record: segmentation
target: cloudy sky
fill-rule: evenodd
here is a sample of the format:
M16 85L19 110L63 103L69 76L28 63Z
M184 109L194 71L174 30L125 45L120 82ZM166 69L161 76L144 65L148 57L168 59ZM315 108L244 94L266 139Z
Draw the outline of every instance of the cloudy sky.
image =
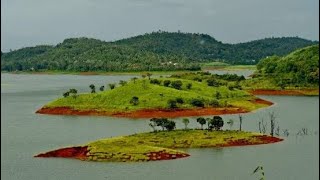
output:
M124 38L158 30L203 33L209 34L218 40L227 43L233 43L242 42L269 37L297 36L312 40L319 40L319 0L78 0L77 0L1 0L1 51L7 51L29 46L33 46L41 44L49 44L54 45L70 37L90 37L108 41L112 41Z

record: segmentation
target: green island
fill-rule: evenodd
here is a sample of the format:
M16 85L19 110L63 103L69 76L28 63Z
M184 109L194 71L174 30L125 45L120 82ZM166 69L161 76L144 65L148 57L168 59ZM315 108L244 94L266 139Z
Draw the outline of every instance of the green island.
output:
M175 131L175 122L164 118L152 118L149 125L155 130L152 132L142 133L103 139L88 143L83 145L72 147L63 148L36 155L35 157L53 157L74 158L87 161L121 162L155 161L182 158L190 156L188 153L178 149L195 148L203 148L222 147L239 146L275 143L283 140L283 139L276 137L259 133L248 132L237 130L223 130L219 129L224 125L223 119L219 116L214 116L213 119L200 117L196 120L201 124L201 129L188 129L187 126L189 122L188 118L183 120L183 122L186 126L185 130L180 129ZM207 123L209 128L202 130L202 126ZM155 126L162 126L163 130L156 130ZM165 127L167 131L164 130Z
M89 87L92 92L78 94L76 89L71 89L63 94L64 97L58 99L45 105L36 113L51 114L91 115L108 115L122 117L144 118L155 117L170 117L191 116L240 113L250 112L259 108L270 106L272 102L266 101L258 98L243 90L239 84L245 78L241 76L226 74L228 75L217 75L206 72L199 72L195 73L190 73L176 74L166 77L153 78L151 72L140 78L135 77L128 81L121 80L118 84L109 84L105 86L110 88L106 91L104 86L96 87L92 83Z

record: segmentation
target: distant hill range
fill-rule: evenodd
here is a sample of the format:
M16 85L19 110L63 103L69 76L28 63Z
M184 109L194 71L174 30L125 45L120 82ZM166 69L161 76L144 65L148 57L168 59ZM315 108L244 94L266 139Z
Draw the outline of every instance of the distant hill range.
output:
M54 46L47 46L43 45L34 47L28 47L5 53L1 52L1 71L50 70L73 71L144 71L148 70L153 71L182 70L200 70L200 63L216 61L225 62L231 64L254 64L258 63L260 59L274 55L283 56L297 49L320 43L317 41L312 41L295 37L269 38L242 43L234 44L223 43L206 34L171 32L158 31L112 42L107 42L95 39L87 38L74 38L66 39L61 43Z

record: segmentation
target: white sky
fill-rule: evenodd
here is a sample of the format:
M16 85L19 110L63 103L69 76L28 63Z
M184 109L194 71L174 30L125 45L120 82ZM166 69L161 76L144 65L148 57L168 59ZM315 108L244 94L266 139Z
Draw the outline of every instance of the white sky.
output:
M49 44L54 45L69 37L91 37L107 41L111 41L158 30L173 31L177 31L209 34L219 41L226 43L233 43L242 42L269 37L297 36L311 40L319 40L319 0L1 0L1 51L7 51L29 46L33 46L43 44Z

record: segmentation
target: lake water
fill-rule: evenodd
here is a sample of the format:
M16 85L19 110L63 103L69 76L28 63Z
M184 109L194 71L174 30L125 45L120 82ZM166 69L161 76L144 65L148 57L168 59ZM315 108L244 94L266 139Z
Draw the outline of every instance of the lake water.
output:
M241 147L194 149L185 149L191 156L187 158L165 161L138 163L116 163L86 162L72 159L54 158L32 158L39 153L67 146L79 145L102 138L151 131L146 119L136 120L121 118L106 117L39 115L34 112L48 102L60 97L62 93L71 88L75 88L82 92L89 92L89 83L98 86L129 79L133 76L88 76L66 75L25 75L1 74L1 178L11 180L119 180L163 179L170 180L210 180L215 179L238 180L254 180L259 179L259 175L251 175L252 171L259 165L264 167L266 179L271 180L312 180L319 179L319 119L319 97L259 96L276 103L273 106L243 115L243 130L258 131L258 120L264 117L267 121L267 113L274 111L281 128L289 130L290 135L283 142L272 144ZM227 115L222 117L226 120L231 118L235 120L234 129L238 128L238 115ZM294 135L302 128L308 128L309 136L298 136ZM199 126L192 117L189 127ZM180 119L176 118L178 128L184 127ZM225 128L229 128L226 124Z

